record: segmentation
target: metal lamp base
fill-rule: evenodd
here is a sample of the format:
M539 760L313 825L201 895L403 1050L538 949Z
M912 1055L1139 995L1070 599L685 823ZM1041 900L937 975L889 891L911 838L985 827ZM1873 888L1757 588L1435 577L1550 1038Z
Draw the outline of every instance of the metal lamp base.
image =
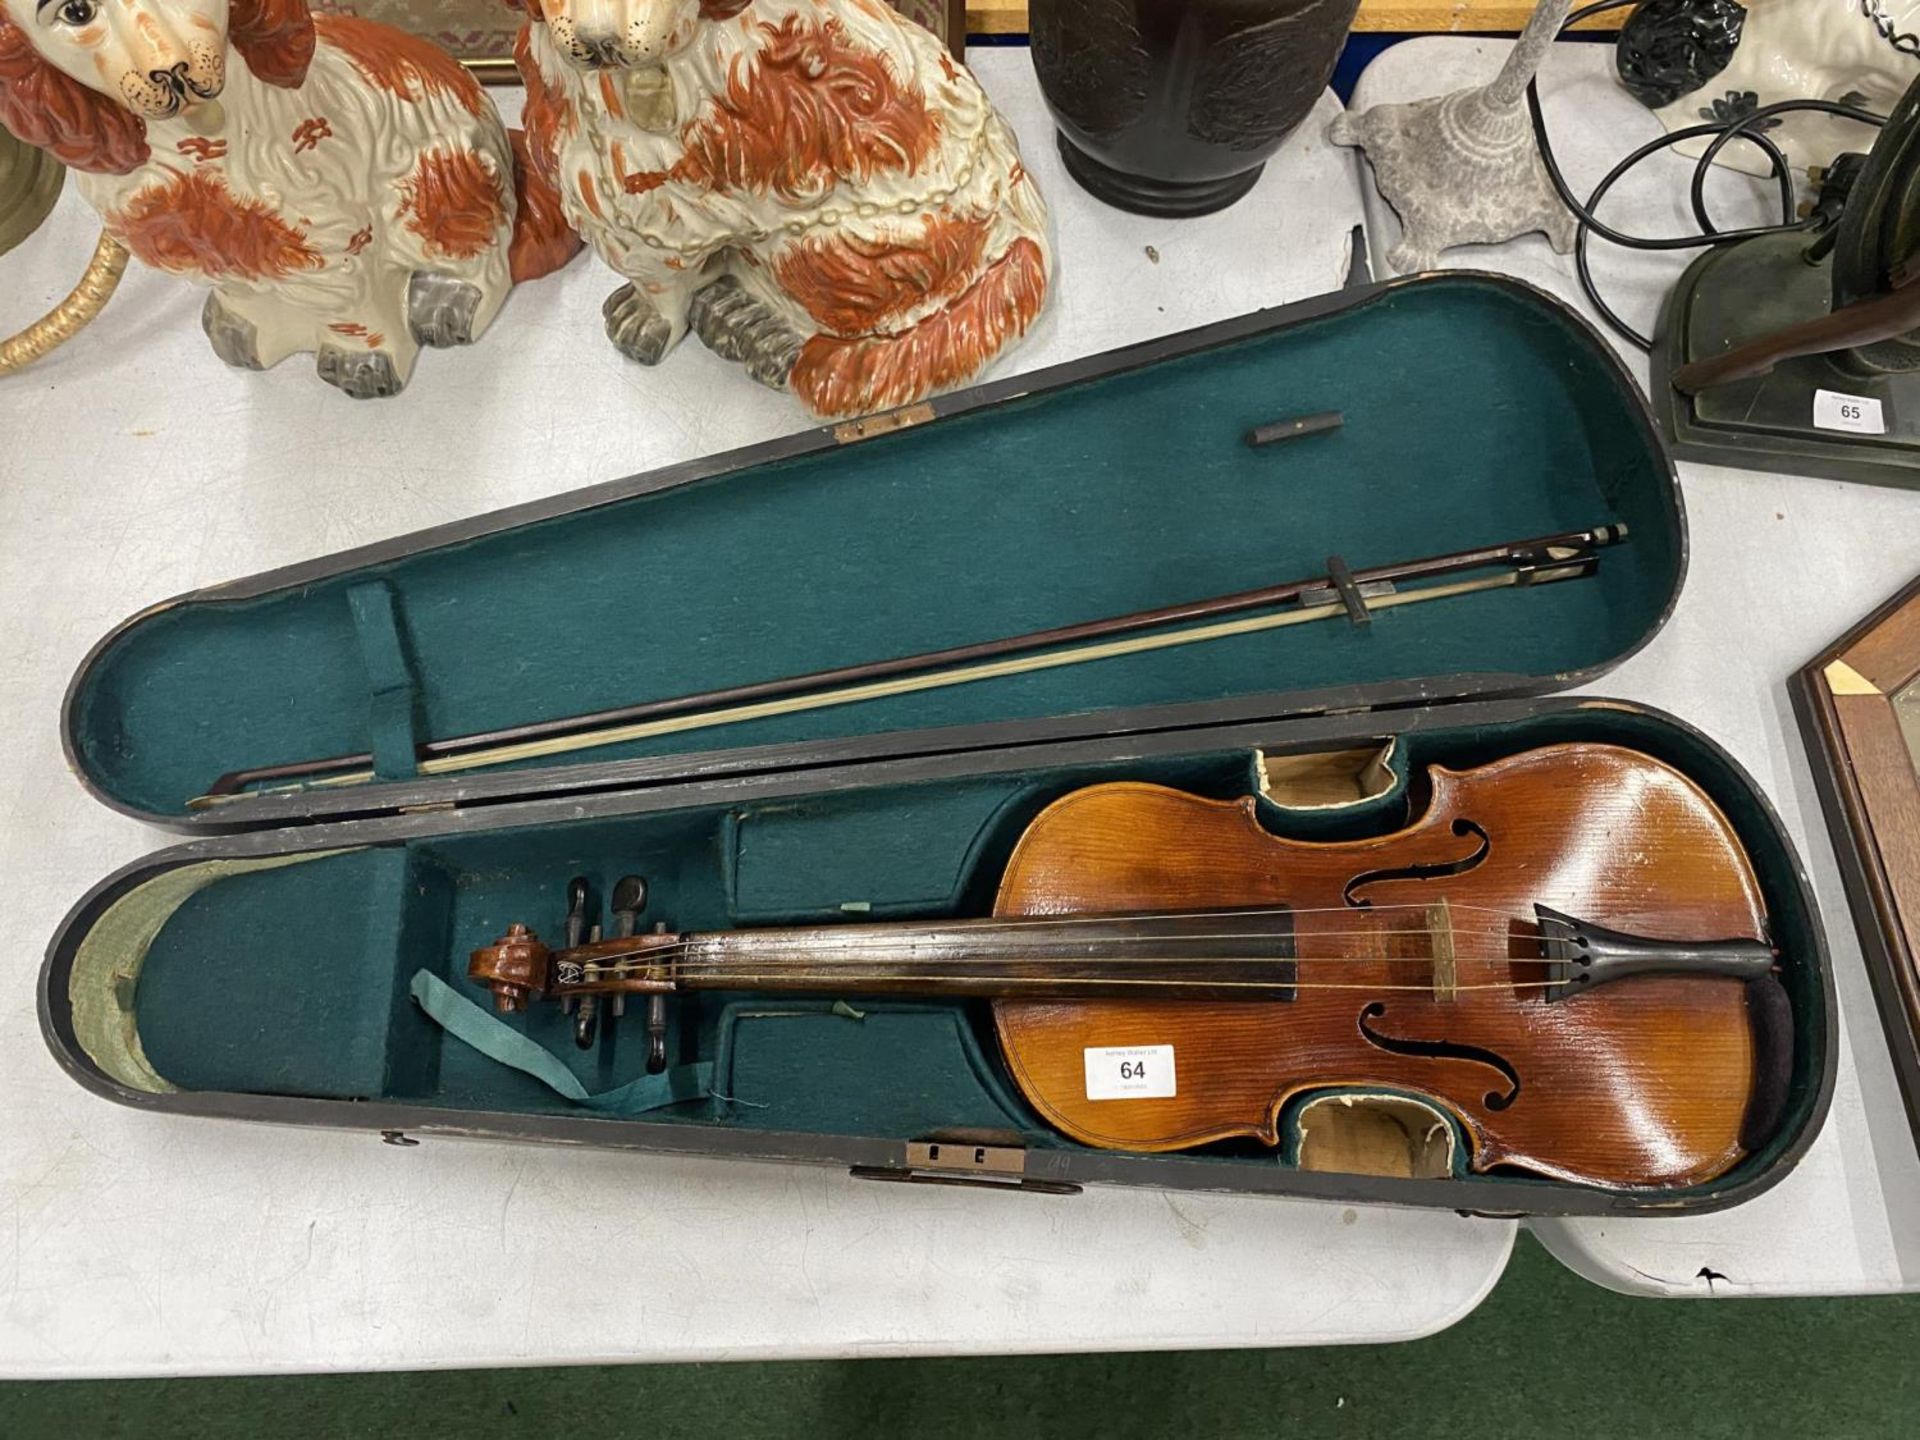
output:
M1708 251L1689 267L1666 300L1652 354L1650 388L1655 412L1678 457L1706 463L1920 489L1920 372L1889 372L1866 367L1848 350L1783 360L1766 376L1714 386L1691 396L1675 391L1668 378L1682 364L1723 353L1734 345L1825 314L1830 308L1833 282L1829 263L1806 262L1807 236L1787 234L1760 238ZM1875 402L1884 434L1859 433L1816 422L1816 404L1822 391L1832 397L1822 409L1858 401Z

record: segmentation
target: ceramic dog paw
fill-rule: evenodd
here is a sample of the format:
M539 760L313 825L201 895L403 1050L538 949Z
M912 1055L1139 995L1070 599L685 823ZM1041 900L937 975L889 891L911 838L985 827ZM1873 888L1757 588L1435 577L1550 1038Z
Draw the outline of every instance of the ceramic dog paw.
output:
M324 343L316 353L316 369L320 378L355 399L381 398L395 394L404 387L404 379L398 372L392 357L381 351L352 351Z
M751 377L770 388L784 390L801 352L804 337L785 324L772 308L751 297L732 277L724 277L698 292L689 313L692 329L709 349L723 358L742 363Z
M414 336L422 345L445 348L470 344L474 338L475 320L485 296L479 287L452 275L425 271L414 273L409 280L407 300L408 322Z
M631 282L614 290L602 305L607 337L622 354L640 364L651 366L663 359L676 338L671 321L661 313L652 300Z
M252 322L227 307L216 292L209 292L202 310L203 328L216 355L228 365L241 369L258 370L264 368L258 353L256 330Z

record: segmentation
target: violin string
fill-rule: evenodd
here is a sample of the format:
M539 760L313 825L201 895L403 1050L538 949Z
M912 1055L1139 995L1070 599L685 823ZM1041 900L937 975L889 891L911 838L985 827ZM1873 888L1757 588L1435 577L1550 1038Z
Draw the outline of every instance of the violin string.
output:
M1104 970L1128 968L1175 969L1188 966L1221 969L1286 965L1434 965L1438 956L1351 955L1347 956L1262 956L1100 957L1064 963L1073 966L1096 966ZM746 965L770 977L815 974L825 978L904 979L884 966L867 963L843 967L830 964L771 963L744 958L670 966L672 979L694 979L734 973ZM1000 966L975 960L955 960L937 964L926 961L909 961L911 969L937 969L947 978L1008 976L1008 965L1037 966L1047 962L1015 958ZM1456 956L1456 962L1494 965L1567 966L1578 962L1544 957L1500 955ZM596 979L619 978L665 968L638 961L621 961L610 964L585 965L582 972Z
M1432 906L1404 902L1360 909L1349 906L1296 908L1288 907L1152 912L957 921L901 922L869 927L826 924L806 929L806 939L795 944L819 944L841 949L910 945L916 934L924 936L936 931L998 935L1028 929L1052 929L1097 925L1114 926L1134 919L1147 922L1334 914L1358 916L1385 910L1432 910ZM701 933L647 949L649 955L669 957L694 944L722 937L765 937L771 934L793 934L785 926ZM1437 926L1364 930L1368 937L1433 936ZM1533 923L1503 910L1448 902L1451 910L1467 910ZM1218 933L1194 938L1219 939L1265 939L1271 931ZM1120 942L1159 941L1170 937L1120 936L1111 938ZM1451 924L1445 929L1450 939L1459 933ZM636 947L645 943L645 936L635 940Z
M935 945L945 946L945 937L923 936L851 936L839 941L828 939L794 939L781 956L779 944L763 937L752 944L735 947L743 952L768 947L782 960L810 955L840 955L865 952L908 953ZM1238 941L1275 941L1286 937L1270 930L1179 935L1119 935L1081 942L1067 942L1076 946L1126 949L1141 946L1177 946ZM713 947L716 940L723 946L734 944L732 937L756 932L713 932L649 947L610 952L609 959L641 954L649 957L676 956ZM1423 928L1360 932L1354 938L1370 942L1397 939L1434 940L1437 931ZM1441 934L1455 942L1464 934L1470 937L1477 933L1448 926ZM1036 948L1044 948L1046 941L1029 942ZM570 952L562 950L554 954L566 957Z
M1026 929L1053 929L1100 925L1111 926L1131 921L1150 922L1337 914L1357 917L1392 910L1432 910L1433 906L1403 902L1360 908L1352 906L1302 907L1273 906L1233 909L1127 912L1034 917L885 922L874 925L838 925L827 923L810 927L766 927L694 932L694 939L709 940L723 936L763 937L773 933L792 934L796 928L804 928L808 936L834 936L833 945L899 943L915 932L950 931L999 934ZM1449 910L1470 910L1532 925L1532 919L1494 908L1447 902ZM1431 935L1434 927L1424 926L1365 931L1369 935ZM1260 938L1271 932L1232 932L1208 938ZM671 943L649 952L658 954L675 948ZM688 943L687 937L676 937L675 945ZM635 937L636 946L650 937Z
M710 954L701 959L698 947L684 945L596 959L572 959L566 951L556 952L552 960L605 973L671 966L681 974L716 968L733 969L747 963L768 970L800 970L883 965L894 956L911 965L959 968L1013 964L1196 965L1295 963L1305 964L1432 963L1445 957L1440 953L1400 955L1384 952L1273 955L1207 954L1137 955L1105 949L1082 955L913 955L910 949L887 950L881 947L878 958L831 951L788 954ZM1456 943L1451 953L1456 961L1483 963L1571 963L1544 955L1513 954L1510 950L1461 950ZM1165 944L1155 937L1135 937L1131 944Z
M888 925L1004 930L1110 924L1128 921L1162 921L1340 914L1358 918L1387 911L1429 911L1443 902L1450 910L1492 915L1529 924L1536 923L1537 917L1450 899L1427 902L1387 902L1378 904L1299 907L1285 905L1133 911L1002 917L995 916L917 921L881 922ZM706 934L756 934L771 929L805 928L822 934L844 928L857 932L872 927L853 925L842 926L829 922L809 927L762 927L733 931L713 931Z
M1429 984L1316 981L1225 981L1196 982L1207 989L1242 989L1269 992L1277 988L1353 991L1414 992L1432 994L1439 987ZM1195 982L1170 980L1103 978L1045 978L1048 989L1067 987L1195 988ZM1498 982L1477 982L1444 987L1448 993L1509 990L1558 986L1565 983L1555 978ZM770 983L781 977L754 973L719 973L701 977L715 982L744 987ZM941 983L951 980L952 976L904 974L861 978L884 979L890 983L909 982Z
M871 963L846 957L876 952L885 955L904 955L916 964L956 964L991 963L997 959L1035 963L1119 963L1128 958L1122 952L1141 946L1172 947L1184 940L1194 945L1236 940L1275 940L1274 933L1257 931L1183 936L1121 935L1101 940L1098 950L1084 956L1054 956L1011 954L1002 957L982 954L916 955L912 952L929 942L906 937L870 936L823 944L797 940L788 954L716 953L712 942L751 932L714 932L688 940L608 954L600 958L574 958L570 950L551 952L554 961L594 966L603 970L618 964L653 964L686 962L690 956L710 956L693 963L735 966L743 962L778 967ZM1442 932L1428 929L1367 932L1355 937L1370 942L1398 938L1433 941L1441 933L1454 946L1455 958L1533 960L1535 956L1514 956L1508 951L1460 951L1461 929L1449 926ZM1213 955L1150 957L1146 963L1211 963L1239 959L1289 959L1303 963L1355 960L1431 960L1431 955L1396 956L1382 952L1377 955L1303 955L1260 957Z
M929 940L963 940L974 935L991 939L1052 927L1015 925L1003 927L993 925L948 927L933 923L929 925L821 927L804 930L767 928L692 932L668 943L692 943L722 939L772 943L777 939L797 945L817 944L832 948L923 943ZM1239 930L1215 930L1203 927L1167 932L1159 930L1126 930L1126 920L1106 921L1118 933L1104 938L1119 940L1243 939L1266 938L1293 932L1294 926L1280 926ZM1380 928L1354 927L1353 934L1369 936L1430 936L1436 927L1398 925ZM1076 943L1069 934L1065 943ZM1034 943L1047 943L1043 936Z
M872 964L894 955L917 964L1125 962L1141 948L1165 948L1171 954L1146 957L1152 963L1209 963L1225 960L1265 958L1324 962L1356 959L1425 960L1434 958L1434 953L1405 955L1386 950L1360 953L1276 953L1271 956L1247 956L1229 951L1192 953L1192 946L1234 939L1273 941L1281 937L1258 933L1241 936L1194 936L1185 948L1175 938L1147 936L1119 937L1073 954L1047 954L1023 949L1000 953L974 951L970 953L921 955L912 944L835 947L801 947L782 953L704 946L698 941L638 951L623 951L597 957L583 957L566 950L551 953L553 961L606 968L615 964L684 963L735 966L743 963L778 967L841 964ZM1446 933L1457 959L1534 959L1532 955L1515 955L1508 949L1460 950L1460 931ZM1406 939L1433 940L1433 932L1405 932ZM1359 938L1374 943L1382 937L1368 935Z

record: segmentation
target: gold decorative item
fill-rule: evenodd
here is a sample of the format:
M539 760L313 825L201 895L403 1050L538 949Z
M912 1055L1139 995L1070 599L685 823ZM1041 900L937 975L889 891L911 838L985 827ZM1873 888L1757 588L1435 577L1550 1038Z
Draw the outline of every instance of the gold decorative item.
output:
M100 312L117 287L129 257L128 252L103 230L84 274L72 292L45 317L13 336L0 341L0 376L10 374L41 358L71 338Z
M90 322L113 294L128 258L125 250L103 233L87 268L75 289L52 311L17 334L0 340L0 376L18 370L49 353ZM27 144L0 127L0 256L26 239L50 214L64 183L65 168L47 152Z

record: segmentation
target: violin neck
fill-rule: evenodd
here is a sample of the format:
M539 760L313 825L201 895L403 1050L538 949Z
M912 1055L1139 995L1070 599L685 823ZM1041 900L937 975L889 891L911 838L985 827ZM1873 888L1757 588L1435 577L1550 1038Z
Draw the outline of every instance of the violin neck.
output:
M1042 999L1260 1000L1293 998L1296 967L1291 910L1283 907L1173 915L1023 917L966 921L760 929L687 935L669 970L675 988Z

